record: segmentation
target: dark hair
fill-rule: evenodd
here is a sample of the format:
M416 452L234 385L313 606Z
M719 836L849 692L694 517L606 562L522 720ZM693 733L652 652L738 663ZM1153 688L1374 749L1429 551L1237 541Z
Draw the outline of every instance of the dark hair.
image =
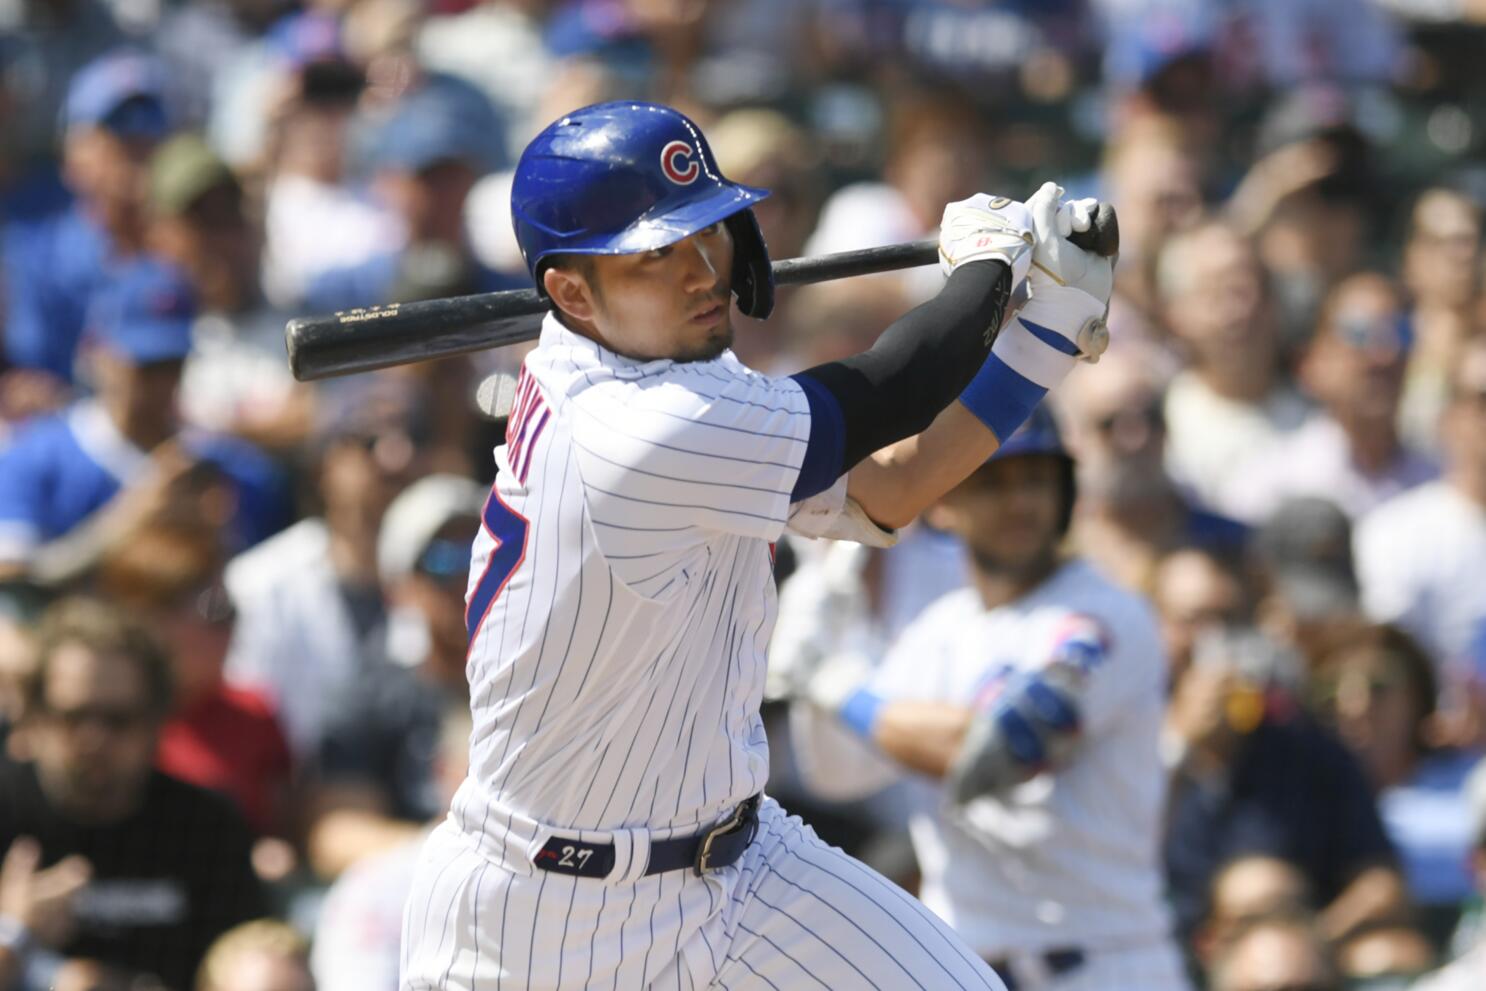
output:
M539 289L545 296L545 290L542 286L545 271L550 268L558 268L575 272L584 278L592 291L596 300L601 302L603 298L602 290L597 277L598 269L593 255L584 253L559 253L546 256L538 266L536 273L536 281ZM554 301L554 308L561 312Z
M174 692L173 678L167 653L143 627L116 608L100 600L74 596L58 602L44 613L37 627L35 641L35 668L27 680L25 697L28 715L45 708L47 678L52 659L67 645L78 644L95 653L123 656L134 664L146 685L152 712L163 717L171 708Z
M1431 655L1410 635L1392 624L1355 624L1332 631L1325 641L1318 645L1314 656L1317 668L1325 672L1333 668L1342 655L1363 651L1375 652L1383 658L1386 665L1399 671L1412 697L1413 717L1413 736L1411 742L1416 753L1425 754L1430 748L1423 735L1425 723L1435 712L1438 693L1438 684ZM1339 672L1331 671L1332 678L1339 676Z

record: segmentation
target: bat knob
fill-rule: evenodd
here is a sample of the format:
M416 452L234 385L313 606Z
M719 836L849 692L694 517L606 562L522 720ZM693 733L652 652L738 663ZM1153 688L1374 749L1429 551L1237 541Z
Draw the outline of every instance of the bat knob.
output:
M1069 240L1078 247L1102 257L1113 257L1119 253L1119 232L1117 216L1113 206L1107 202L1100 201L1091 219L1090 227L1085 231L1076 231L1070 235Z

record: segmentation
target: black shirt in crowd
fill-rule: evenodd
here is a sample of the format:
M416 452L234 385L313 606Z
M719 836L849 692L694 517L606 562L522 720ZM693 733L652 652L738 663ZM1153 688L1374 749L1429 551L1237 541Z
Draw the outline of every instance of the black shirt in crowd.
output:
M1165 862L1179 930L1188 936L1204 918L1213 877L1231 860L1248 855L1272 856L1296 865L1310 884L1319 908L1332 901L1363 868L1396 861L1362 766L1340 741L1305 715L1295 711L1284 718L1267 718L1243 742L1224 781L1204 783L1179 779L1174 783L1165 846Z
M211 942L226 929L266 913L264 894L250 864L251 836L241 817L226 798L158 772L152 773L143 805L127 820L108 826L83 826L67 820L44 798L34 764L0 761L0 853L19 836L31 836L42 845L44 867L77 853L92 864L92 878L74 901L75 934L62 953L153 974L178 991L193 987L196 968Z

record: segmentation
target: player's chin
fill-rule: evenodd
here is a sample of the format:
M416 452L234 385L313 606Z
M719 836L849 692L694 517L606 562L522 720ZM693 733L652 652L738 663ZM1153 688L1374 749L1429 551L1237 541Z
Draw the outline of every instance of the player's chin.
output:
M729 313L724 311L721 319L700 333L692 336L682 354L677 356L677 361L706 361L715 359L732 346L734 336Z

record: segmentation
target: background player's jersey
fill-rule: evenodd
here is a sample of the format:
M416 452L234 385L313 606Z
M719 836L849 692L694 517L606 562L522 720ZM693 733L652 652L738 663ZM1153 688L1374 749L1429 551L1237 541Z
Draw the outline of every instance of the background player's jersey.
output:
M1083 737L1068 763L1009 791L1003 798L980 798L959 811L946 807L940 785L917 790L922 800L910 826L923 877L921 898L980 954L990 957L1076 945L1093 950L1146 944L1166 938L1171 926L1164 907L1158 847L1166 782L1157 747L1165 699L1165 660L1154 618L1144 601L1112 584L1087 564L1073 560L1020 600L987 611L974 587L953 592L931 606L905 631L874 676L871 688L888 699L983 705L1008 673L1047 665L1067 640L1098 634L1104 649L1085 656L1089 671L1079 695ZM833 725L814 725L796 737L812 779L856 778L866 788L883 781L884 762L862 763L860 743Z
M548 317L539 347L526 358L504 445L496 450L498 476L475 544L467 612L471 635L468 668L474 722L470 774L454 801L454 818L468 834L490 836L516 816L567 829L689 829L707 823L765 786L769 755L758 708L775 608L771 544L784 530L809 431L809 408L798 383L753 373L729 354L708 362L636 361L617 356Z

